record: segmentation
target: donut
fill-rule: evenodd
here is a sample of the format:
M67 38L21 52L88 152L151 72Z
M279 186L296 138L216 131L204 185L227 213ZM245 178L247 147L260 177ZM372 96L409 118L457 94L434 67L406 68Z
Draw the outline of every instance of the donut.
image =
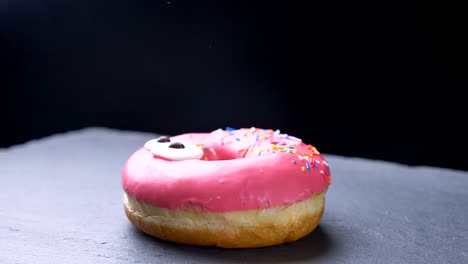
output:
M226 248L255 248L273 246L296 241L310 234L321 221L325 206L325 195L331 183L330 168L323 156L314 146L305 143L300 139L273 129L249 128L236 129L228 127L205 133L188 133L170 137L163 136L148 140L127 159L123 167L122 178L124 209L127 217L132 224L142 231L161 240L198 246L212 246Z

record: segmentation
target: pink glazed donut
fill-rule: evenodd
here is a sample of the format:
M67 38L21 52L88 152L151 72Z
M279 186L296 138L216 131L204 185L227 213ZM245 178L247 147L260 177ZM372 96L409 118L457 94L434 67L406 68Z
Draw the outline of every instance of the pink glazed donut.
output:
M271 246L295 241L311 233L318 226L324 211L325 195L331 182L329 165L315 147L304 143L298 138L269 129L252 128L239 129L225 128L216 130L210 133L192 133L169 137L161 137L149 140L126 161L122 175L122 181L124 192L124 209L129 220L138 228L146 233L163 240L186 244L205 246L217 246L227 248L251 248Z

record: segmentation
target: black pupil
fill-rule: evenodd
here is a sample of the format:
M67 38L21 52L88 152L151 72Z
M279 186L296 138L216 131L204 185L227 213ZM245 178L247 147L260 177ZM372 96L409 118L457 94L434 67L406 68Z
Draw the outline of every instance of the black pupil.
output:
M174 142L170 144L169 147L172 148L181 149L185 148L185 147L182 143L178 142Z
M170 142L170 139L169 138L165 136L162 136L158 138L157 141L157 142L162 143Z

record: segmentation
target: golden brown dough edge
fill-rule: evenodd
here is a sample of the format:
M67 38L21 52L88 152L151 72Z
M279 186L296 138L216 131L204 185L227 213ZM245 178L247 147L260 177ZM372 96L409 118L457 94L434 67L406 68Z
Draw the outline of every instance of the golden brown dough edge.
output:
M129 220L138 228L148 234L163 240L179 243L202 246L216 246L226 248L254 248L272 246L296 241L310 234L319 224L324 211L326 189L322 192L312 195L309 199L287 206L281 205L271 207L267 209L259 209L221 213L201 213L194 208L190 211L174 210L159 208L135 200L132 196L124 194L124 209Z

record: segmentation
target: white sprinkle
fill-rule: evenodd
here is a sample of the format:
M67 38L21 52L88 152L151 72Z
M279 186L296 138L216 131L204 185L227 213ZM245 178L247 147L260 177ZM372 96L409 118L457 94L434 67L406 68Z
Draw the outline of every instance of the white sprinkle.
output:
M215 156L217 155L216 151L212 148L209 149L211 153Z
M302 142L303 141L299 138L293 136L289 136L289 138L290 140Z

